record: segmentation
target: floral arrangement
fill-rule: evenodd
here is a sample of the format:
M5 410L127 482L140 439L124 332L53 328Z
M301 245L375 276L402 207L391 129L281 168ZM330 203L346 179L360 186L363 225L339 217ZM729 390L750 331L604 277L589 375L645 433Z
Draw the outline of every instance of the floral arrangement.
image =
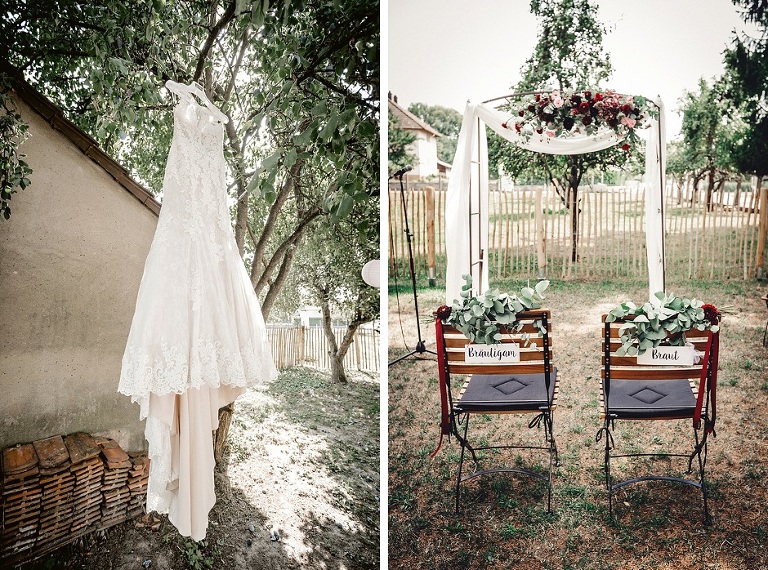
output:
M551 137L566 137L576 135L591 135L602 129L612 129L618 137L626 140L621 148L627 152L637 138L636 130L648 126L647 119L652 116L652 105L643 97L621 95L611 90L594 92L588 90L562 94L556 90L549 93L539 93L521 107L515 117L502 124L504 128L513 129L527 140L535 133Z
M649 302L639 307L631 302L626 302L611 310L605 319L608 323L630 316L634 316L633 320L625 323L620 329L621 347L615 352L619 356L635 356L643 353L650 348L658 347L662 342L675 346L686 345L685 332L694 329L702 331L707 330L718 332L721 313L714 305L704 304L697 300L678 297L671 293L656 292L655 297L661 301L660 305L656 306Z
M524 286L518 294L500 293L498 289L490 289L483 295L471 296L472 276L464 275L465 284L462 286L461 299L455 299L451 307L444 305L437 309L435 316L446 324L453 326L473 342L480 344L499 344L502 338L501 329L505 328L517 331L521 330L522 324L517 318L517 314L526 310L540 308L544 298L543 293L549 285L549 281L539 281L534 288ZM543 323L537 320L534 324L543 333Z

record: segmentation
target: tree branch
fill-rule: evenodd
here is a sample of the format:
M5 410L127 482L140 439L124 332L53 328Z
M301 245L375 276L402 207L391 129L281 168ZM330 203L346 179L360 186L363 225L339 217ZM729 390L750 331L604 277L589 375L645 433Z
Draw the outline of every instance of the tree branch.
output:
M276 197L275 201L270 208L261 236L255 243L254 250L254 256L251 271L251 282L255 285L262 280L258 278L260 267L267 265L264 260L267 244L272 235L278 217L282 210L283 205L291 195L295 181L300 174L304 164L304 160L298 160L290 170L286 179Z
M193 78L194 81L198 81L202 74L205 67L205 63L209 53L213 46L216 39L221 32L231 21L235 15L236 2L234 0L230 2L221 18L211 29L206 40L201 49Z
M318 208L311 211L302 219L298 223L292 234L280 245L273 255L254 287L257 294L266 286L270 278L276 269L280 259L287 253L288 249L296 247L310 227L310 223L323 212Z

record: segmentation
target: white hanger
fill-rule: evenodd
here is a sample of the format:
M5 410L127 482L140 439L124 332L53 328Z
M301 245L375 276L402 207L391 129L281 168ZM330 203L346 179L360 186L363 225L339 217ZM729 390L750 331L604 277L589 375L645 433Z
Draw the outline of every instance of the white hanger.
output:
M168 80L165 85L171 91L180 95L183 94L188 94L197 96L205 105L205 106L217 120L224 124L228 123L228 119L226 115L211 102L200 85L193 81L188 85L169 80Z

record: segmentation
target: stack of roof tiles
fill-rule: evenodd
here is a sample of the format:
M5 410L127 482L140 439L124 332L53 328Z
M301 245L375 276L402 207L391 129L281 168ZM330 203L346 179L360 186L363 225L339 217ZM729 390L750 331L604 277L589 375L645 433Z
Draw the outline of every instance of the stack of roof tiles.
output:
M139 516L144 512L149 466L149 461L144 454L127 454L115 441L108 438L96 439L85 433L75 433L64 437L58 435L33 442L9 447L2 451L0 470L0 565L21 563L37 558L94 530L103 529Z

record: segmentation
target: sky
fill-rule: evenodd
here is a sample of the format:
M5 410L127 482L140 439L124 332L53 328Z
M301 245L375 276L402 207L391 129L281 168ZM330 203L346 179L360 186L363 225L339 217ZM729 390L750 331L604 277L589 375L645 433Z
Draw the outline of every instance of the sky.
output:
M387 87L404 107L415 102L451 107L462 113L467 100L477 102L511 93L511 87L519 81L521 67L534 51L539 21L529 13L529 0L389 0L387 24ZM599 17L609 30L602 45L610 53L614 74L602 86L622 93L661 97L666 107L667 135L670 140L678 137L682 118L675 112L685 91L696 91L700 78L710 79L723 73L722 53L730 44L735 32L747 29L731 0L636 0L632 2L613 0L597 0Z

